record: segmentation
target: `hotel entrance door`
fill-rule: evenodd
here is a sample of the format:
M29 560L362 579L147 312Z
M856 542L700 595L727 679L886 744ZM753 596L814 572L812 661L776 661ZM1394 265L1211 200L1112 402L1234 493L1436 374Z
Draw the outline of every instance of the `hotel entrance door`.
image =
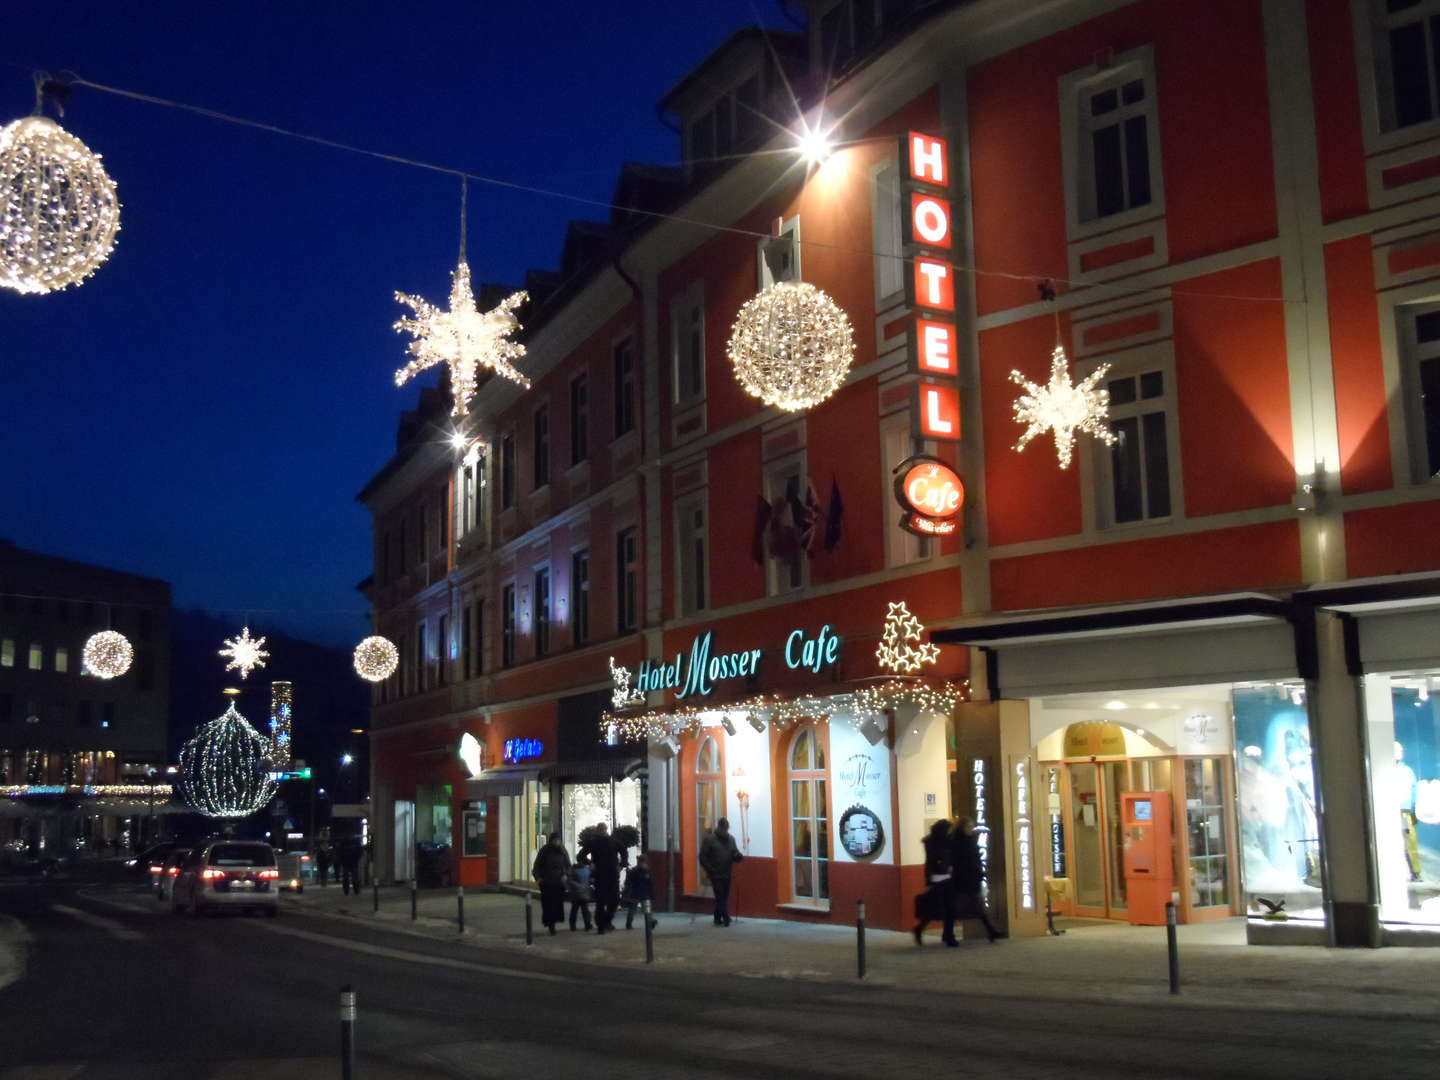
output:
M1125 792L1171 790L1171 760L1166 758L1138 758L1132 759L1067 763L1068 809L1066 824L1074 915L1085 917L1127 919L1127 901L1123 862L1122 798Z

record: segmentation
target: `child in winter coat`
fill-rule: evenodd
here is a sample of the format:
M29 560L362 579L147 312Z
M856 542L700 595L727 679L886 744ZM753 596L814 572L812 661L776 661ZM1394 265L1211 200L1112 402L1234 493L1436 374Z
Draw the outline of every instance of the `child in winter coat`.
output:
M576 931L577 914L583 914L584 927L587 932L592 929L592 919L589 905L594 900L594 891L592 883L592 871L587 859L582 858L572 865L568 873L567 892L570 901L569 924L571 930Z
M645 902L653 901L653 883L646 856L639 855L635 864L627 873L622 896L622 904L626 910L626 929L632 929L636 911L643 911ZM652 917L649 921L652 929L658 923Z

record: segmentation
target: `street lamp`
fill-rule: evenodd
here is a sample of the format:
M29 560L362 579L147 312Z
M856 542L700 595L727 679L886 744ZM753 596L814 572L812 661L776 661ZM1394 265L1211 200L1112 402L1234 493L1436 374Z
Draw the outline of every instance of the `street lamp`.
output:
M155 838L155 825L154 804L157 770L153 765L148 770L149 785L148 842L153 845Z

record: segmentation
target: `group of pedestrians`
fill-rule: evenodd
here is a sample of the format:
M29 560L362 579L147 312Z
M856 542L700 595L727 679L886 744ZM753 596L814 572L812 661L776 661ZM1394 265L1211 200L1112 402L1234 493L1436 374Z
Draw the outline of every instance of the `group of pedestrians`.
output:
M552 832L537 854L532 867L532 876L540 888L542 921L551 935L556 934L558 925L565 921L565 905L568 900L570 907L568 921L571 931L577 930L577 918L583 918L584 929L602 934L613 931L615 914L623 902L626 909L626 929L632 929L636 912L653 899L653 883L645 855L639 855L634 866L628 869L622 894L620 875L625 853L610 834L606 824L602 823L586 831L573 864L558 832ZM593 924L590 906L594 903Z
M318 883L322 888L327 885L333 866L344 895L360 892L359 874L362 846L358 837L352 834L346 834L333 846L328 837L322 836L317 842L314 854Z
M936 821L924 838L926 889L916 897L916 925L912 931L917 945L923 945L923 933L930 922L939 921L942 925L942 940L947 947L959 947L953 928L957 919L975 918L982 922L992 943L1000 936L990 921L983 899L984 872L975 825L969 818L961 816L953 823L943 818Z

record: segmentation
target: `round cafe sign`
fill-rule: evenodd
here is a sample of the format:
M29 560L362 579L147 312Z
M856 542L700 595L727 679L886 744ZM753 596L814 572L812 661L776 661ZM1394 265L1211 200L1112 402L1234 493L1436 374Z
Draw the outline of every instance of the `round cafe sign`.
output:
M906 513L901 520L902 527L921 536L946 536L957 532L959 514L963 505L964 489L958 474L943 461L927 455L917 455L907 459L896 468L895 496Z

